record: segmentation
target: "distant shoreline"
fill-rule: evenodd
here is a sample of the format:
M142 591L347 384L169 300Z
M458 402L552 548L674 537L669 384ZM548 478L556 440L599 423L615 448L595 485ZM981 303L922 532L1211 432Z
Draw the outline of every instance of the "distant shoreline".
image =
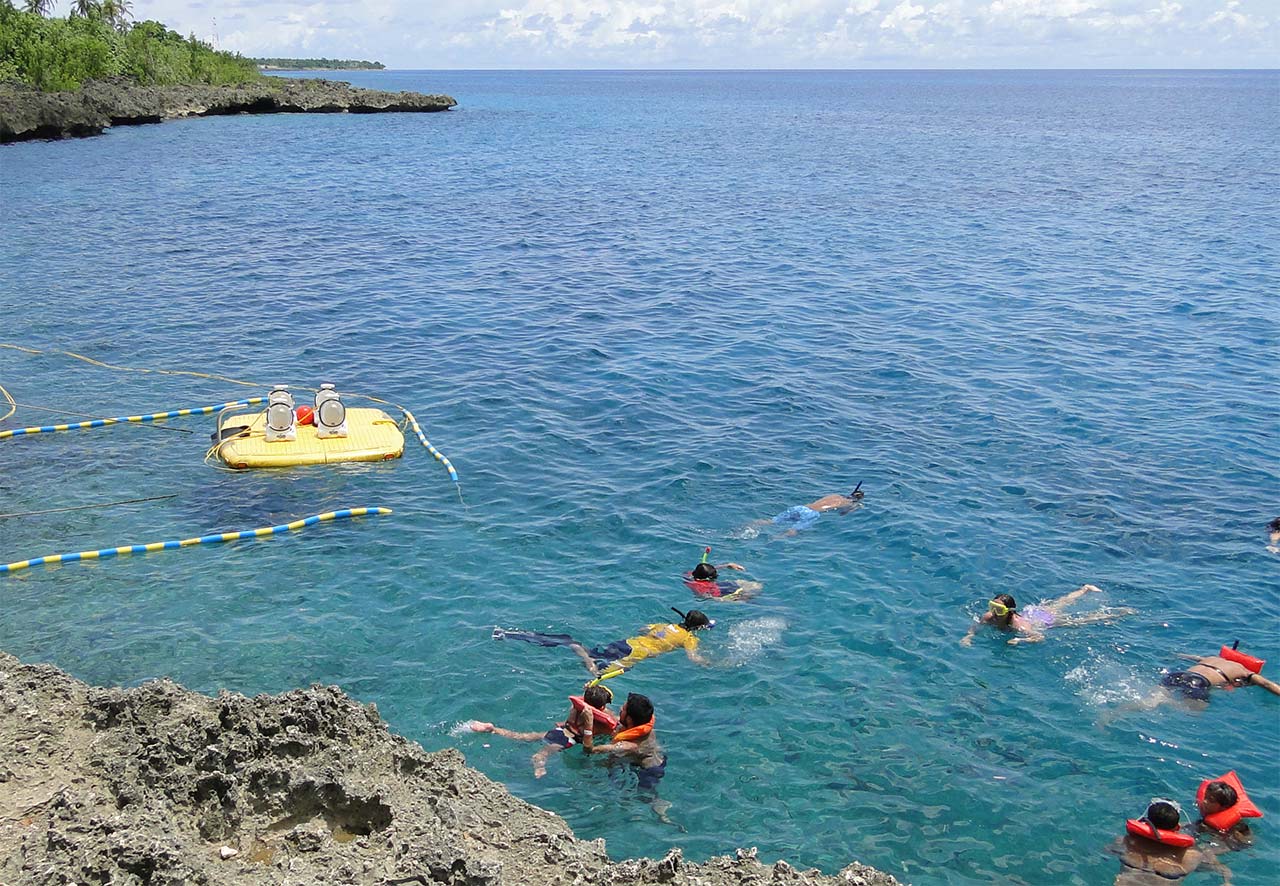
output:
M362 70L385 70L386 66L382 62L358 59L308 58L256 57L248 59L261 71L339 71Z
M380 68L334 67L289 67L265 65L257 65L259 71L315 71L338 72L346 72L359 70L364 71L383 71L388 70L384 67Z

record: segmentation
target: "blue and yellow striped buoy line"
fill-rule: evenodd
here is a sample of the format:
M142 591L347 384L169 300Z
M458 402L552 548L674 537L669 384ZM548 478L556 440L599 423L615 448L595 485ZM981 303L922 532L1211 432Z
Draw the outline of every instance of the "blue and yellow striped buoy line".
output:
M456 485L459 481L457 473L449 459L436 449L425 436L416 419L408 409L401 406L400 408L421 443L432 455L436 460L441 462L447 470Z
M51 555L0 565L0 573L15 572L32 566L106 558L116 556L176 549L205 544L215 544L274 535L340 519L369 515L387 515L393 513L392 509L377 507L361 507L328 512L311 516L285 524L241 531L215 534L179 540L172 540L73 553Z
M218 404L143 415L96 419L77 423L30 427L4 431L0 431L0 439L26 435L101 427L121 423L142 423L184 416L208 414L225 408L260 404L266 401L266 397L254 397Z

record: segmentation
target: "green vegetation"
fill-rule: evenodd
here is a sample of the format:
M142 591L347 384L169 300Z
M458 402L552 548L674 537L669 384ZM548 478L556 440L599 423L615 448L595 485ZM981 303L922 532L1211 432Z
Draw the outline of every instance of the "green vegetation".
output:
M25 0L26 11L15 8L11 0L0 0L0 82L22 82L45 91L76 90L85 80L124 75L146 86L197 83L220 85L251 82L261 78L254 62L237 54L216 51L193 36L185 38L156 21L129 22L130 0L74 0L71 14L65 19L43 17L52 5L52 0Z
M385 65L376 61L320 58L255 58L250 60L259 66L283 70L385 70Z

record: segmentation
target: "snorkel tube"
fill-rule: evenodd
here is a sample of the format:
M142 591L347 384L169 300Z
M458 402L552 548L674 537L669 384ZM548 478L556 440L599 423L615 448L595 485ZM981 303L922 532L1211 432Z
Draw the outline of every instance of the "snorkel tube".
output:
M712 550L710 546L704 548L704 553L702 557L700 562L704 564L708 563L708 558L711 551Z
M681 617L681 626L688 630L687 624L689 615L674 607L670 607L672 611ZM705 628L709 629L714 627L717 622L713 619L708 618L708 623L692 629L695 630Z

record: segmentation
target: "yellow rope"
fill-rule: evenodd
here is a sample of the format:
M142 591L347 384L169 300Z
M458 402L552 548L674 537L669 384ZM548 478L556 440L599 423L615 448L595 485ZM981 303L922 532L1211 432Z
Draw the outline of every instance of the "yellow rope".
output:
M96 366L118 370L149 374L177 375L210 379L244 386L265 387L257 383L235 379L224 376L181 370L154 369L129 367L106 363L80 354L68 351L44 351L20 346L8 343L0 343L0 348L16 350L35 355L58 354L71 357Z
M4 416L0 416L0 421L3 421L13 415L16 411L17 405L14 399L4 387L0 385L0 393L8 403L10 408L9 409Z

